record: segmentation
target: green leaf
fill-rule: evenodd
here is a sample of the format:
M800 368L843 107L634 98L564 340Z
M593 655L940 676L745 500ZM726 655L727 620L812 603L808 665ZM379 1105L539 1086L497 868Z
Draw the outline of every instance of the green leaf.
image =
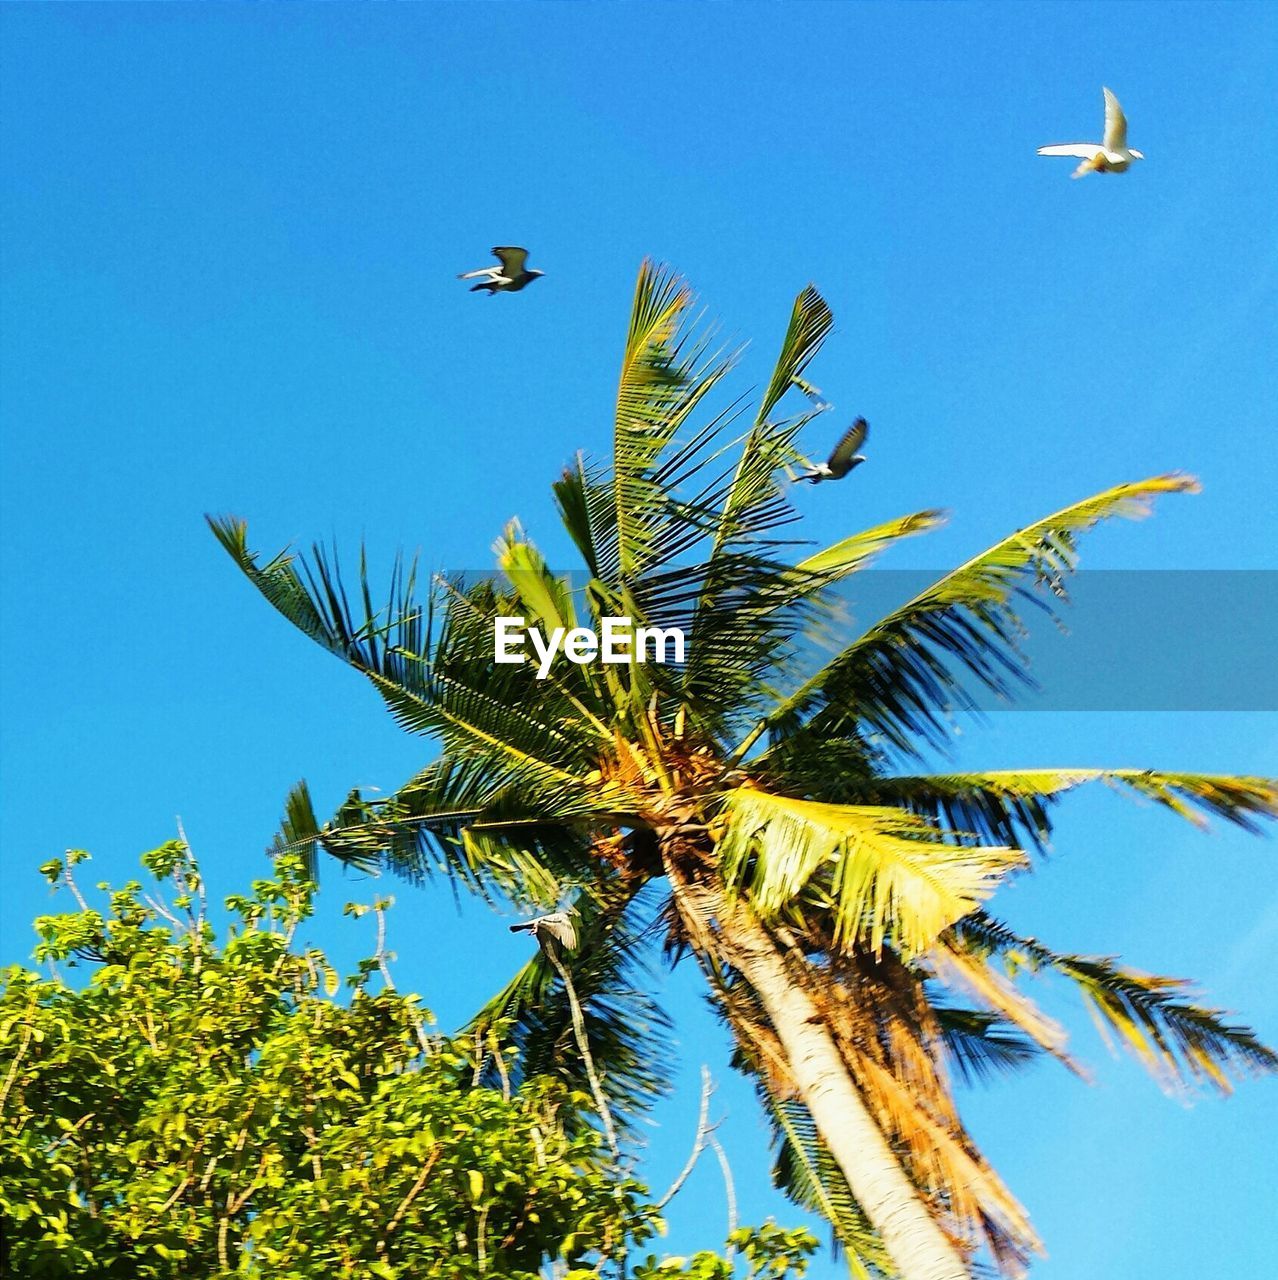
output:
M771 728L806 715L802 732L823 739L840 736L859 724L881 734L899 751L917 754L920 741L936 744L946 741L946 719L952 707L971 708L976 704L960 680L961 672L1000 696L1029 681L1017 646L1021 624L1016 607L1017 599L1028 599L1051 612L1042 592L1062 594L1065 578L1076 564L1076 536L1111 517L1139 518L1149 512L1152 500L1161 494L1199 491L1194 477L1172 474L1114 487L1023 528L972 559L881 620L775 705L766 722Z

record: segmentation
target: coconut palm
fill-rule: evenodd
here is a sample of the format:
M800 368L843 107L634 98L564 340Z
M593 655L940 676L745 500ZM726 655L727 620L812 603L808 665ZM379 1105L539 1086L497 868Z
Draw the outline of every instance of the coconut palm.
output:
M609 1099L625 1119L660 1085L663 1023L630 970L657 936L669 957L692 954L776 1125L778 1179L793 1197L828 1218L855 1274L957 1280L984 1256L1014 1274L1038 1246L1027 1216L964 1129L950 1083L1047 1053L1068 1062L1062 1033L1015 985L1018 971L1048 969L1075 983L1101 1018L1159 1074L1226 1087L1232 1074L1278 1066L1250 1031L1197 1004L1184 984L1024 939L992 913L988 900L1050 837L1052 807L1070 789L1100 781L1201 822L1210 815L1250 828L1278 814L1278 787L1264 779L1092 767L933 775L922 771L982 691L1008 696L1030 681L1020 649L1019 605L1058 607L1081 534L1106 518L1142 516L1158 495L1195 491L1193 478L1173 474L1118 486L1023 527L858 634L848 634L835 589L897 543L941 524L940 511L909 513L811 553L798 552L786 479L802 465L797 435L823 405L786 418L778 412L828 334L832 315L813 287L799 294L775 368L752 420L703 408L735 361L690 322L690 290L668 271L646 264L639 275L622 361L610 468L579 458L553 486L560 515L584 565L580 575L555 574L515 522L499 537L493 578L436 580L419 594L412 568L400 564L376 603L364 562L354 604L330 556L258 558L238 520L213 520L215 533L259 591L296 626L368 677L403 728L435 739L440 754L394 795L373 801L355 792L324 826L296 796L282 838L360 866L385 866L414 878L438 873L483 894L541 910L576 901L579 948L568 960ZM617 617L687 632L685 662L556 665L494 663L494 619L513 614L549 632ZM502 1027L520 1049L518 1072L575 1071L563 985L539 953L476 1019L477 1033ZM813 658L816 632L836 634L833 650Z

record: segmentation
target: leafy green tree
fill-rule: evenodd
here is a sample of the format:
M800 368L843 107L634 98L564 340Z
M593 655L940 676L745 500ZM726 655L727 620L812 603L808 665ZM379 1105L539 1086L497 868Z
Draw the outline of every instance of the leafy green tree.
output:
M56 970L52 979L20 966L6 970L0 1007L0 1273L15 1277L163 1278L232 1276L300 1280L340 1277L534 1277L548 1258L590 1276L659 1229L658 1213L637 1181L618 1172L592 1127L563 1120L589 1101L545 1077L526 1080L517 1091L474 1084L474 1047L431 1034L416 998L394 990L386 965L381 901L377 952L342 981L319 950L294 947L295 933L311 912L312 887L296 857L280 857L273 875L227 901L234 923L220 944L204 912L201 875L183 844L174 841L144 856L146 867L178 890L171 903L133 883L109 895L107 910L96 910L81 896L74 874L82 853L46 865L48 879L78 899L76 910L39 919L37 959ZM769 1226L732 1241L756 1275L800 1275L814 1239ZM708 1253L691 1262L652 1259L635 1274L731 1276L728 1260ZM62 967L88 964L88 982L63 982Z
M1210 815L1250 828L1278 813L1278 791L1270 780L1104 767L931 774L924 766L982 690L1009 696L1028 683L1018 608L1031 601L1052 613L1075 566L1078 537L1107 518L1143 516L1156 496L1196 491L1193 478L1169 474L1110 489L1016 530L859 634L848 634L833 591L899 541L937 527L940 511L911 512L808 554L797 553L787 481L802 463L797 434L820 408L778 416L829 332L831 313L812 287L801 293L758 410L735 438L737 411L701 413L734 362L694 328L690 290L666 270L643 266L623 349L610 468L579 458L552 487L561 518L583 562L580 577L554 574L516 522L496 542L498 579L435 581L419 595L412 568L399 564L385 596L373 590L361 561L359 591L349 596L330 557L258 559L236 519L211 522L225 548L269 602L306 634L369 678L403 728L436 740L440 755L389 799L352 795L327 824L295 795L281 844L418 877L440 873L482 893L543 909L574 896L582 935L572 972L611 1103L623 1114L644 1102L666 1050L649 1007L627 1013L633 966L656 911L670 955L693 954L776 1123L780 1184L831 1221L855 1274L959 1280L981 1252L1015 1273L1039 1245L1026 1214L965 1132L950 1085L953 1074L1016 1064L1039 1052L1065 1057L1063 1034L1015 985L1017 973L1039 969L1062 975L1151 1067L1175 1079L1226 1087L1230 1073L1278 1065L1251 1033L1199 1004L1183 984L1024 939L990 912L989 897L1048 840L1053 805L1073 788L1100 781L1199 821ZM554 664L549 672L493 661L496 619L521 616L547 633L618 616L688 635L682 664ZM521 1063L578 1071L554 969L539 955L494 999L479 1024L510 1022ZM809 662L803 636L817 628L838 639L832 657Z

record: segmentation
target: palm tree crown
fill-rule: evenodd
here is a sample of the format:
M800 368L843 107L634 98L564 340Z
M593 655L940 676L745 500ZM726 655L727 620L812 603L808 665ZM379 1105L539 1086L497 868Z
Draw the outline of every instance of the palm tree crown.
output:
M980 689L1008 696L1030 678L1018 648L1019 608L1031 599L1051 611L1075 562L1077 536L1106 518L1142 516L1159 494L1195 491L1193 478L1171 474L1113 488L1018 530L813 664L801 658L805 634L839 626L833 589L897 542L938 526L940 511L908 513L811 554L797 555L786 478L802 465L797 434L824 406L777 415L830 330L831 313L813 287L798 295L777 363L753 419L739 429L736 410L703 414L703 404L734 363L690 323L691 293L672 273L645 263L639 277L621 364L611 468L579 458L552 487L561 517L583 563L580 575L554 574L516 522L495 543L499 577L432 581L420 599L412 567L396 566L386 597L376 606L363 562L354 605L324 551L303 562L286 554L262 563L237 520L213 520L216 535L265 597L296 626L369 677L402 727L437 740L439 756L389 799L352 795L330 823L319 825L303 792L293 796L281 841L416 877L443 872L477 891L543 910L575 900L580 947L568 958L610 1099L625 1116L659 1088L661 1015L626 976L658 923L670 955L693 953L777 1128L777 1178L796 1200L828 1217L855 1274L956 1279L981 1251L1014 1274L1038 1246L1026 1215L964 1130L950 1084L1047 1053L1068 1062L1063 1034L1015 985L1019 970L1049 969L1074 982L1101 1018L1160 1075L1227 1088L1232 1071L1278 1067L1278 1059L1249 1032L1196 1003L1185 985L1023 938L989 911L989 897L1048 840L1052 805L1071 788L1101 780L1201 822L1208 814L1251 828L1278 813L1278 788L1266 779L1082 767L933 775L918 771ZM494 620L514 614L549 632L618 616L687 633L684 663L556 664L544 680L528 665L493 662ZM563 985L540 954L487 1007L476 1025L501 1027L519 1048L522 1073L573 1072Z

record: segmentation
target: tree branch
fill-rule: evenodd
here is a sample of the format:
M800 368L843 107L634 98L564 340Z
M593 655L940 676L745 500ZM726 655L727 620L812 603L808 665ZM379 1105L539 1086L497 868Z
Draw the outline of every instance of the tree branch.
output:
M409 1191L401 1201L382 1236L376 1244L376 1250L379 1258L383 1258L386 1253L390 1236L395 1232L411 1204L423 1188L434 1166L442 1154L442 1147L437 1145L430 1154Z
M583 1015L570 974L558 954L557 943L548 938L543 945L543 949L563 981L569 1001L575 1035L599 1114L614 1161L620 1162L619 1146L611 1112L601 1086L587 1039Z
M714 1133L710 1131L707 1135L707 1142L714 1151L719 1162L724 1180L727 1205L727 1243L725 1251L725 1258L730 1264L736 1251L731 1239L738 1226L737 1205L734 1180L725 1151Z
M659 1210L664 1209L679 1191L695 1167L704 1148L711 1131L708 1122L709 1103L714 1088L709 1069L704 1063L701 1068L702 1086L698 1121L692 1149L684 1166L662 1198L657 1203L655 1207Z

